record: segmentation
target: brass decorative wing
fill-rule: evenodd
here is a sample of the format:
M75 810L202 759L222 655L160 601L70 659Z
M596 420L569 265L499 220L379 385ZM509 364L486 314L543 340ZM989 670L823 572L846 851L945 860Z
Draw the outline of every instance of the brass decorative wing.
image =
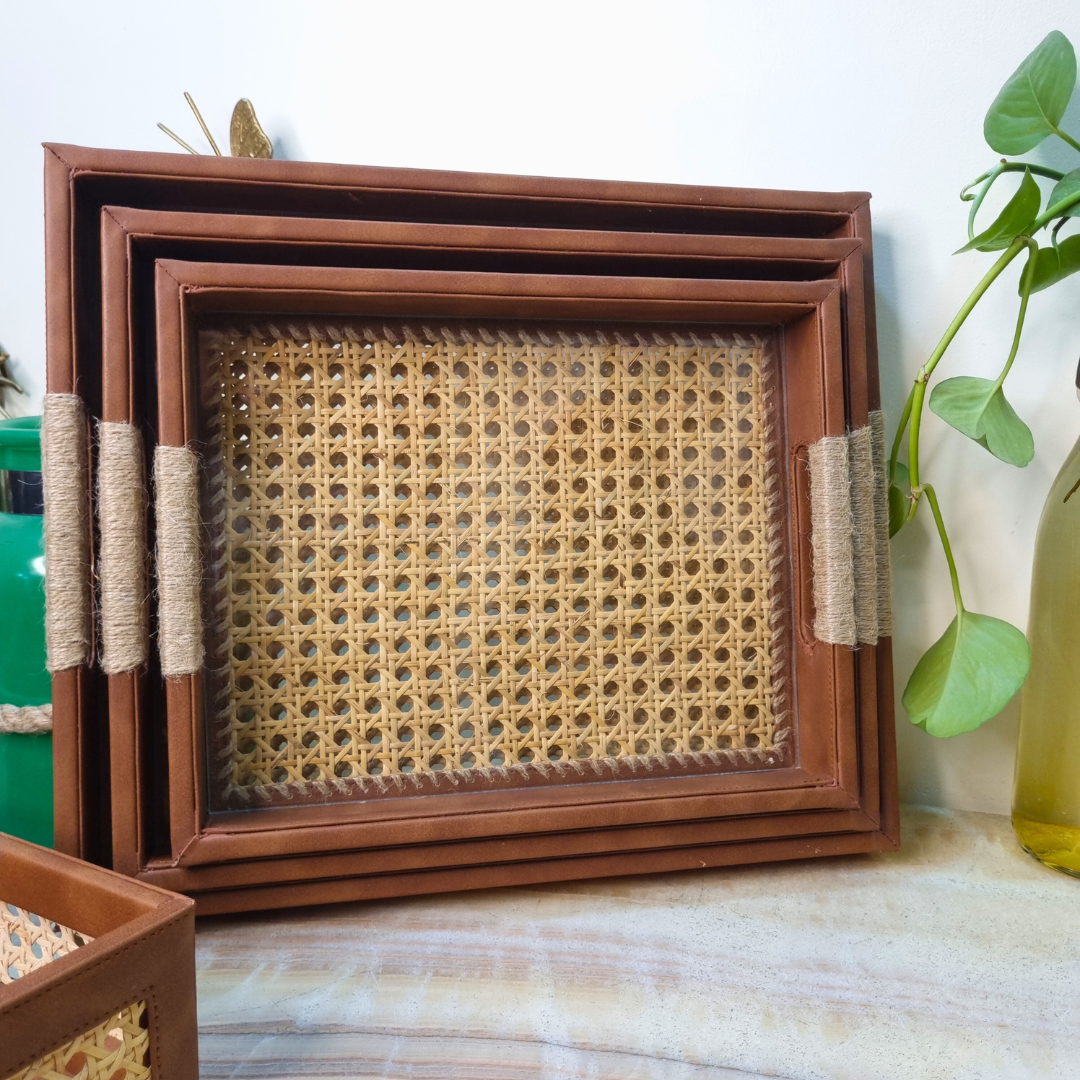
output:
M251 102L245 98L239 100L233 110L230 127L230 146L232 157L273 158L272 143L260 125Z

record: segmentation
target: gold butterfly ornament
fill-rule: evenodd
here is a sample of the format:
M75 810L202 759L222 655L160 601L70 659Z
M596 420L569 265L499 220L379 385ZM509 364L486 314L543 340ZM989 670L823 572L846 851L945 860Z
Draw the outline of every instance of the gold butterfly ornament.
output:
M269 159L273 157L272 143L259 123L252 103L246 97L237 102L232 113L230 125L230 156ZM184 96L216 156L223 156L200 112L190 94L185 92ZM198 151L159 121L158 127L191 154L198 155Z

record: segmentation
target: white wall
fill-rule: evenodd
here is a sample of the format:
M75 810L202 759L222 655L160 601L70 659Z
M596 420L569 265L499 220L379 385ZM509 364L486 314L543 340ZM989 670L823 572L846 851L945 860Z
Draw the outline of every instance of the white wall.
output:
M895 418L913 375L990 256L949 257L965 239L960 187L996 160L981 138L982 115L1004 79L1049 29L1061 29L1080 47L1080 8L1070 0L871 3L862 0L684 3L388 3L189 0L173 4L64 2L8 3L0 16L0 152L0 335L31 395L24 408L35 411L45 388L41 170L43 140L151 150L174 148L154 126L159 119L202 146L181 94L190 90L223 140L234 100L249 96L282 155L300 159L697 183L873 191L878 308L885 404ZM1009 396L1036 433L1036 460L1021 474L930 418L925 427L924 473L936 483L951 530L969 607L1025 625L1033 533L1050 480L1080 429L1071 380L1080 348L1080 275L1054 292L1035 296ZM897 704L903 795L908 800L1008 812L1016 706L974 734L939 743L910 726ZM924 514L895 543L898 694L915 660L946 626L952 613L945 566ZM941 374L996 372L1007 352L1015 309L1014 273L963 331ZM1037 152L1046 164L1067 159L1056 146ZM1065 125L1080 134L1080 94Z

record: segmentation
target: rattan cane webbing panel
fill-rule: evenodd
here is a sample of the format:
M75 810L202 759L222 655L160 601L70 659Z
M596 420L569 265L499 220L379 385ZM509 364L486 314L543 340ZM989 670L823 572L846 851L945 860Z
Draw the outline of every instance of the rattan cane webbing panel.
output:
M778 399L771 337L457 326L308 327L306 323L201 333L208 519L213 537L207 623L226 632L210 640L207 675L212 787L220 805L258 805L268 799L341 797L460 782L549 782L629 775L637 768L701 771L780 764L786 706L785 536L777 465Z
M150 1059L147 1006L141 1001L112 1015L95 1028L73 1039L60 1048L44 1056L7 1080L149 1080L152 1074Z
M0 900L0 985L11 983L32 971L79 948L93 939L62 925Z

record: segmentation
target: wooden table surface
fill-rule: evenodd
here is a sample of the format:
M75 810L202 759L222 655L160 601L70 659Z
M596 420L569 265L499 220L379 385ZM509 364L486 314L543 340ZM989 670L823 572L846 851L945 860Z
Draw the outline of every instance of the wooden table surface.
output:
M742 868L518 888L200 920L197 941L201 1068L204 1078L373 1077L433 1080L693 1080L766 1077L889 1080L1080 1077L1080 882L1042 868L1018 849L1006 817L907 807L901 852Z

